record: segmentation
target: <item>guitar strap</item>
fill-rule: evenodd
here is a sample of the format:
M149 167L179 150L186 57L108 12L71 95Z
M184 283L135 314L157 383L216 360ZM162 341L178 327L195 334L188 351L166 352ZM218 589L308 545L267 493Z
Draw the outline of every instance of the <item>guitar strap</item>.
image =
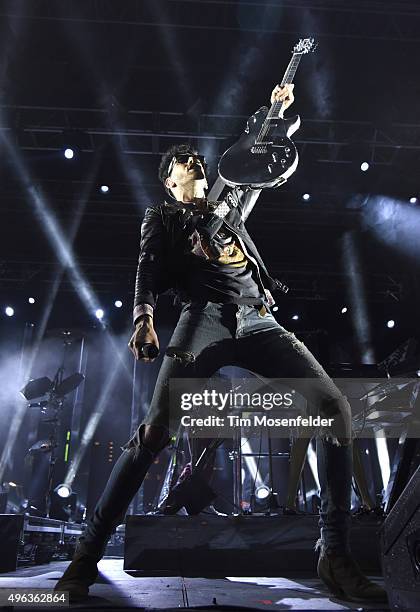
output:
M207 196L207 202L217 202L219 197L223 190L226 184L220 176L218 176ZM212 212L218 217L222 219L229 213L231 209L229 205L223 200Z

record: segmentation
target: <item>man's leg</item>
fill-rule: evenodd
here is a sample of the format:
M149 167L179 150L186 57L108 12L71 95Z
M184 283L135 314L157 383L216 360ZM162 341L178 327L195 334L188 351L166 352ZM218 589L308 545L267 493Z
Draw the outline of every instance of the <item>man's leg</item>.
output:
M97 503L93 514L88 520L86 529L80 541L86 551L92 554L101 556L109 538L117 526L122 523L129 505L144 479L151 465L158 454L169 443L169 434L163 427L144 425L140 430L138 443L132 444L123 450L112 471L102 495Z
M316 450L317 454L318 475L320 484L321 502L319 527L320 525L321 537L317 544L317 550L321 545L345 555L350 552L350 528L351 516L350 512L351 504L352 458L352 445L338 446L325 439L317 438Z
M349 521L352 468L351 438L346 438L350 429L350 408L347 401L342 395L319 363L302 342L279 325L275 327L275 321L272 329L258 332L254 329L253 333L244 335L238 339L239 357L242 366L264 377L274 379L278 378L293 379L300 392L306 394L309 403L324 416L336 418L336 414L341 417L344 427L340 427L339 433L347 433L341 438L347 445L333 444L332 438L324 440L321 448L323 453L320 469L321 474L330 466L328 485L326 478L320 478L321 491L322 515L323 524L328 524L329 528L322 531L321 536L329 539L327 543L346 550L349 537ZM335 461L339 462L341 470L336 470ZM249 319L255 319L255 314L251 313ZM308 437L314 434L308 429ZM305 435L302 429L302 437Z
M316 549L320 551L318 563L318 574L334 595L338 597L355 601L387 601L386 591L365 577L351 555L349 538L351 517L350 512L353 445L337 447L324 439L317 439L317 448L318 470L321 488L321 503L320 516L321 538L317 541Z
M318 570L320 576L334 594L357 600L387 600L385 591L370 581L362 574L349 553L350 505L352 468L351 411L347 400L340 392L322 367L302 342L278 324L271 315L262 316L256 311L242 306L239 310L236 352L237 364L266 378L286 378L300 379L303 383L301 387L310 404L314 404L322 416L332 417L338 421L337 439L324 437L318 445L318 456L321 491L321 513L320 517L321 537L317 546L321 551Z
M125 446L122 454L115 465L103 493L87 523L87 527L79 542L73 561L55 587L56 590L69 590L73 599L87 597L89 587L97 577L97 563L103 555L108 539L118 524L122 522L131 500L137 491L155 457L169 441L169 380L176 378L208 378L219 368L229 362L231 353L232 335L220 309L208 302L201 305L193 305L184 309L170 342L160 369L149 411L145 420ZM171 420L176 421L176 413Z
M124 449L113 469L103 492L92 515L87 522L86 528L78 543L74 557L72 562L56 585L54 590L69 591L73 600L87 598L89 588L95 581L98 575L97 563L102 557L109 538L117 526L123 522L128 506L144 480L150 466L160 451L169 441L168 433L164 428L147 425L142 428L138 444L129 447Z

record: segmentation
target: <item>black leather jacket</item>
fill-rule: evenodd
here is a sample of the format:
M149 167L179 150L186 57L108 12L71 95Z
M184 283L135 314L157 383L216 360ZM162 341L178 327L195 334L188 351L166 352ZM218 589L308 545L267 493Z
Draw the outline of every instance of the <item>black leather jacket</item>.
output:
M191 230L189 223L191 216L191 210L181 202L168 202L147 208L141 226L140 253L136 278L133 320L137 319L136 306L149 303L154 308L158 295L173 288L179 295L183 271L181 260L188 247ZM270 276L258 251L247 231L244 224L255 204L261 191L237 187L230 191L224 200L229 206L230 212L222 219L212 213L204 214L201 221L200 231L204 230L211 235L218 231L223 223L237 236L248 258L255 266L261 289L267 294L279 290L287 293L288 287L278 280Z

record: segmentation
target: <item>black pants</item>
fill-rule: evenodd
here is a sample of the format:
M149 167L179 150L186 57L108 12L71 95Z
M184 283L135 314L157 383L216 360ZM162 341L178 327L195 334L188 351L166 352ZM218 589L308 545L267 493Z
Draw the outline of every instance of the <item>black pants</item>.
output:
M168 431L168 438L181 416L181 408L170 404L169 381L176 378L209 378L221 367L231 365L241 367L267 378L292 378L301 380L304 393L311 404L317 405L320 413L326 416L336 415L348 435L351 421L349 404L311 353L294 335L281 327L269 312L265 313L253 306L223 305L210 302L194 302L185 305L166 352L158 377L149 411L143 423L127 444L112 473L93 515L89 520L83 541L93 551L101 550L113 529L121 522L128 506L155 456L142 444L141 433L145 424L158 426ZM317 442L318 467L321 491L320 527L322 540L327 547L343 551L348 551L352 468L352 444L339 445L332 438L324 437Z

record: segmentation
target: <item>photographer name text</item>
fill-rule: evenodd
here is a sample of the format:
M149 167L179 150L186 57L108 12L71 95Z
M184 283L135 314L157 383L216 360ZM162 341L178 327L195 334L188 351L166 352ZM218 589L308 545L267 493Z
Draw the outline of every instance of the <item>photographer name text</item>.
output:
M240 417L236 415L228 415L224 417L212 415L204 417L193 417L190 415L183 415L181 419L181 424L185 427L244 427L318 427L331 427L334 419L310 415L306 417L299 416L287 418L275 417L270 417L266 414L262 415L255 414L248 417Z

